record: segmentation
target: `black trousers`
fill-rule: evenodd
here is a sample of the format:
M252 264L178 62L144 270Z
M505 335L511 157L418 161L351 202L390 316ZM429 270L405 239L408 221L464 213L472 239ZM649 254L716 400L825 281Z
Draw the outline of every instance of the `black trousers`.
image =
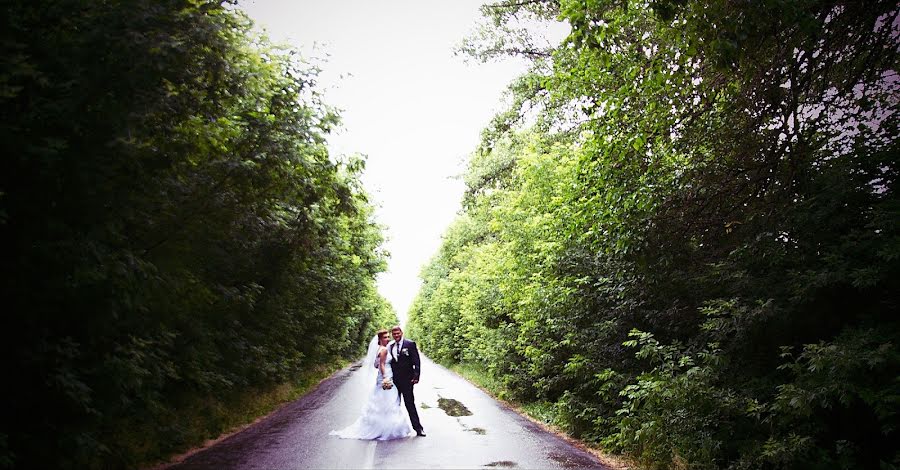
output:
M396 387L399 395L402 396L406 408L409 415L411 424L414 430L418 431L422 431L423 429L420 423L415 403L415 400L413 390L414 384L409 383L409 379L404 379L403 381L399 381Z

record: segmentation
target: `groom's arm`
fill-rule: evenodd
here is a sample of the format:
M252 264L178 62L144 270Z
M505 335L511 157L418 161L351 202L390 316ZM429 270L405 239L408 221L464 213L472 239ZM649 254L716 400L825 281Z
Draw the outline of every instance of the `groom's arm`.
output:
M420 376L420 372L421 366L419 354L416 343L411 341L411 355L413 366L413 375L412 379L418 383Z

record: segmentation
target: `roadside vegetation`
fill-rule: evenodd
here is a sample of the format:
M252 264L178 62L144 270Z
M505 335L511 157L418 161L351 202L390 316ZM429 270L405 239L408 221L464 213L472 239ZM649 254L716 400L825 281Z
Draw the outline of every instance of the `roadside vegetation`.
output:
M375 289L375 275L385 269L381 228L373 221L373 208L359 182L364 160L329 156L324 141L340 119L318 96L314 65L252 33L250 21L229 2L199 0L127 1L45 0L33 2L4 2L0 31L2 55L0 70L0 141L3 169L0 173L0 232L3 236L2 277L3 419L0 431L0 468L131 468L170 457L268 411L358 355L376 329L396 323L396 314Z
M411 308L409 333L434 360L476 371L484 385L580 439L627 456L645 468L736 469L899 468L900 386L900 202L897 189L900 22L896 2L667 0L652 1L538 0L485 4L483 28L461 46L462 52L483 61L515 55L531 59L534 67L510 87L510 109L496 116L469 162L463 211L445 234L440 250L422 271L423 285ZM532 25L562 21L570 32L559 45L543 44Z

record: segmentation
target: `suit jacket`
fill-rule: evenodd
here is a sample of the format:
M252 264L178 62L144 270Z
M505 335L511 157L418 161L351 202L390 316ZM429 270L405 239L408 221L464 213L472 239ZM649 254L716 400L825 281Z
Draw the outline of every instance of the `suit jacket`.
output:
M418 350L415 342L404 338L399 346L399 349L395 347L396 343L389 344L388 352L392 357L391 365L395 378L399 378L408 380L419 379L421 366Z

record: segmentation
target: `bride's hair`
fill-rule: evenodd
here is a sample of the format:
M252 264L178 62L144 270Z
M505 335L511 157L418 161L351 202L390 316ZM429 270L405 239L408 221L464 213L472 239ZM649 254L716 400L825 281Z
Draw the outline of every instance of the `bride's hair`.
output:
M388 330L382 329L381 329L376 332L379 341L379 343L381 339L388 334Z

